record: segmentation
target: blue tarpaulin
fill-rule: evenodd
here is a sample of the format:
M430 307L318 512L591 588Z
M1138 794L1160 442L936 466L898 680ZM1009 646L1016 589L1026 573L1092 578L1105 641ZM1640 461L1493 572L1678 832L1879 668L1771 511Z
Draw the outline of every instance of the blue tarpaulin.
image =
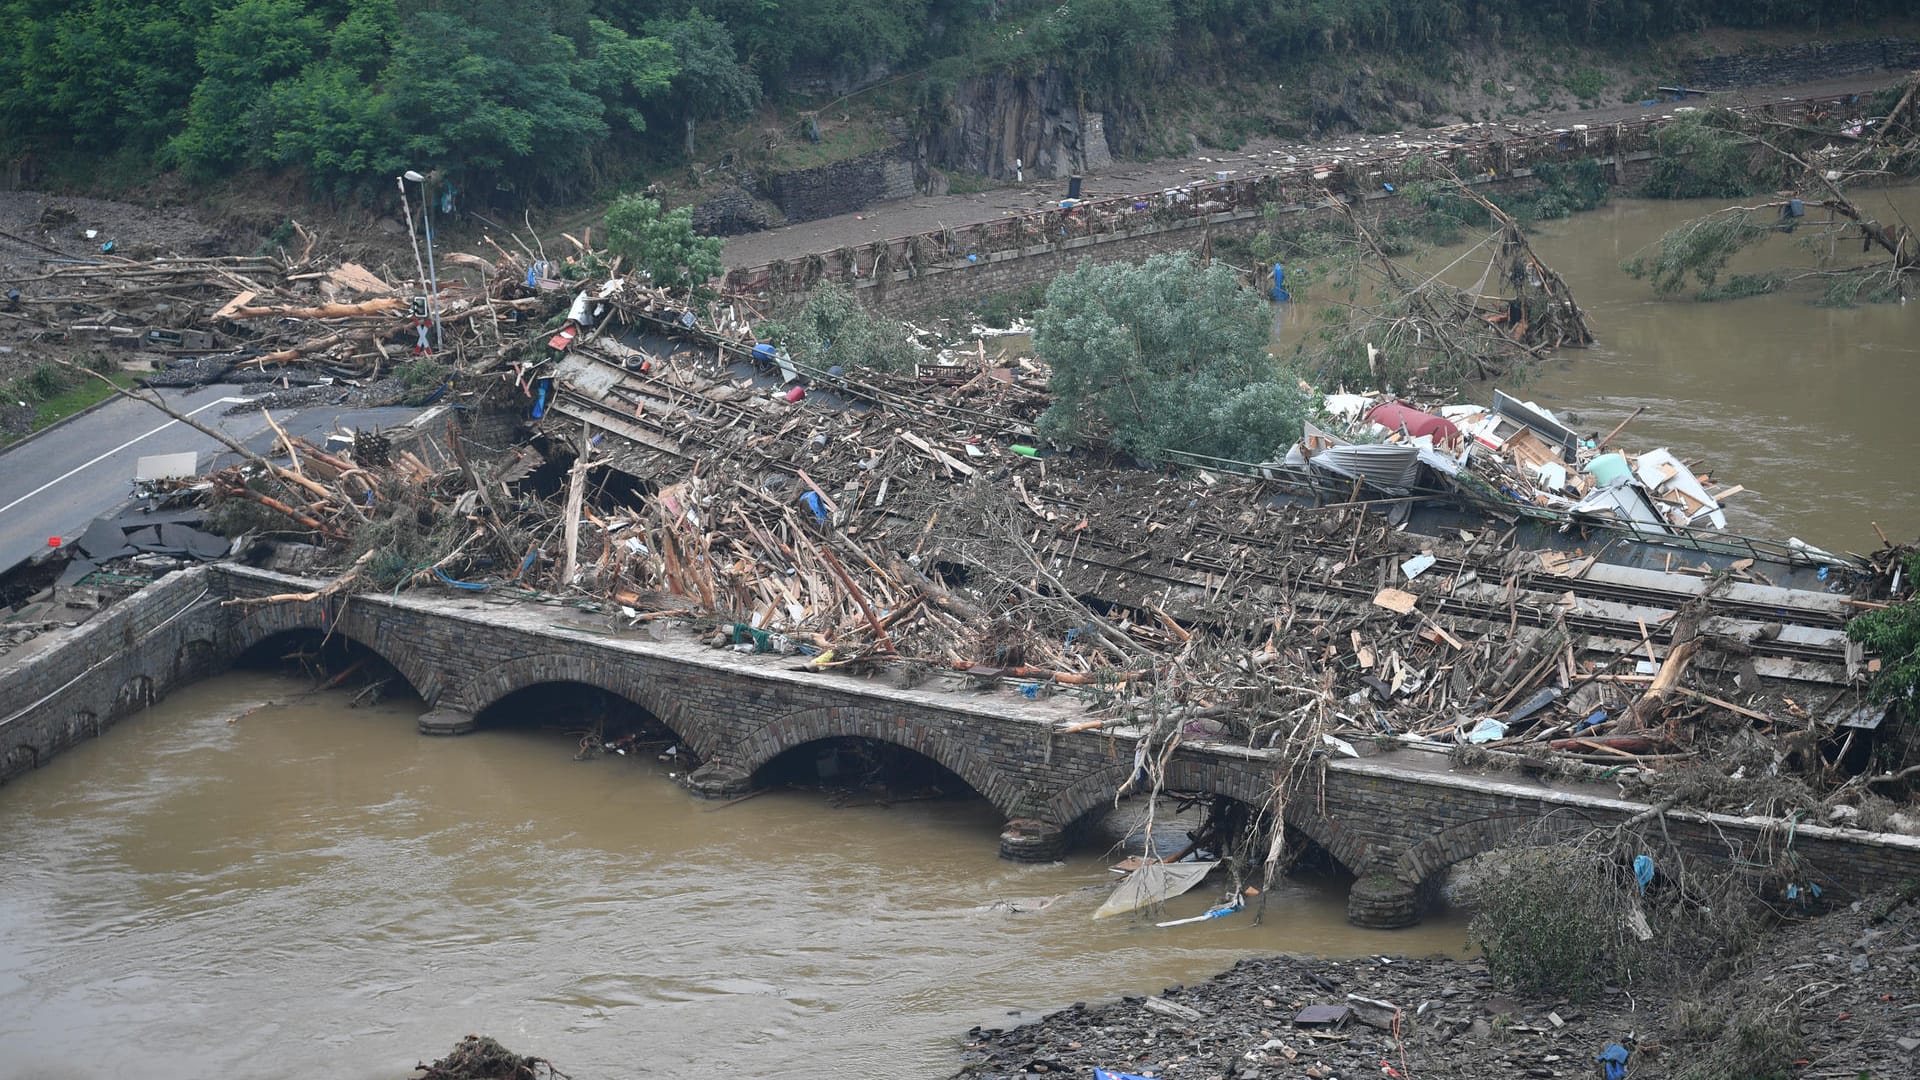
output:
M813 513L817 522L824 524L829 523L829 514L820 496L812 491L802 494L802 501Z

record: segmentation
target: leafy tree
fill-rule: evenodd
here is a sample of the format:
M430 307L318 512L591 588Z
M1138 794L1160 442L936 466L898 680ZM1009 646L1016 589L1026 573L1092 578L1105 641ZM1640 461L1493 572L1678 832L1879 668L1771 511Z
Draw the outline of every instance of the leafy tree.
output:
M372 177L388 178L409 167L400 143L400 134L390 116L391 101L383 94L369 94L357 71L346 64L329 60L309 67L296 78L277 83L262 114L271 120L270 132L255 152L268 163L305 170L317 184L343 190Z
M685 152L690 159L695 155L695 129L697 121L745 115L760 101L760 85L752 73L737 60L732 37L726 27L695 8L683 19L652 27L653 33L671 47L678 70L671 83L671 107L685 122Z
M892 372L911 371L921 355L902 324L876 315L861 306L850 288L832 283L822 283L810 291L800 309L789 318L762 325L762 336L782 344L795 358L822 367L839 366Z
M626 259L629 268L648 273L655 284L667 288L700 286L724 270L720 255L723 242L719 238L698 235L693 228L690 208L682 207L663 213L658 201L637 195L625 195L611 204L605 216L608 250Z
M299 73L312 61L327 35L324 26L301 0L241 0L216 14L198 49L198 62L203 75L190 98L185 129L170 142L170 153L180 161L204 168L229 168L246 158L253 118L260 114L272 83Z
M1734 121L1725 113L1683 115L1653 131L1655 156L1649 163L1647 176L1640 193L1651 198L1680 199L1710 197L1740 197L1775 186L1784 176L1777 158L1753 148L1747 135L1732 129Z
M891 65L911 55L924 42L927 31L927 0L817 0L780 5L779 14L783 17L775 32L784 34L791 40L790 56L825 68L835 74L850 77L864 76L877 65Z
M1866 612L1847 624L1847 634L1850 639L1859 642L1881 658L1883 667L1871 684L1871 693L1877 700L1897 702L1911 714L1917 693L1920 689L1920 600L1910 599L1885 608ZM1913 581L1920 572L1920 553L1907 555L1903 562L1906 580Z
M204 0L176 3L159 0L94 0L69 6L47 3L38 12L48 32L32 36L36 49L17 109L39 113L37 124L51 135L88 149L112 149L127 145L150 150L178 129L189 97L200 74L194 59L197 42L211 20L211 3Z
M1040 419L1041 435L1055 442L1085 442L1102 435L1117 448L1148 459L1176 449L1246 460L1263 458L1300 435L1300 422L1308 413L1305 398L1267 350L1270 316L1260 296L1240 285L1233 270L1221 265L1202 266L1187 254L1159 255L1138 266L1084 263L1053 281L1035 321L1034 349L1051 364L1054 403Z
M593 49L579 73L582 89L601 100L608 116L635 134L647 129L641 107L665 94L678 83L679 66L673 44L654 37L634 38L608 22L596 19L587 23Z

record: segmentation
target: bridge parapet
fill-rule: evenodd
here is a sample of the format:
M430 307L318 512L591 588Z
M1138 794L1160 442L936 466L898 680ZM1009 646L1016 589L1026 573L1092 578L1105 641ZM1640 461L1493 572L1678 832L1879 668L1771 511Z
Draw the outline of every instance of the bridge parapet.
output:
M0 719L0 781L23 771L173 687L224 668L248 648L291 630L345 635L391 661L428 703L421 730L448 734L470 729L477 714L513 692L552 683L582 683L631 700L674 731L704 762L688 785L706 795L742 794L774 757L824 739L859 736L905 747L945 767L983 795L1007 819L998 846L1009 859L1057 859L1075 827L1111 805L1130 772L1138 733L1127 729L1065 733L1059 728L1085 715L1077 701L891 684L800 669L792 659L738 656L684 639L613 635L562 607L471 598L354 596L221 605L314 589L312 582L240 567L217 566L176 575L84 627L65 648L0 665L0 699L13 711ZM1329 758L1284 807L1286 822L1356 875L1349 918L1370 926L1409 925L1439 872L1542 823L1574 832L1618 825L1650 810L1602 785L1455 770L1443 754L1410 749L1359 759ZM1670 810L1657 826L1681 851L1747 866L1789 866L1794 880L1840 896L1920 877L1920 838ZM1275 752L1194 740L1183 744L1168 763L1168 787L1264 806L1282 761Z

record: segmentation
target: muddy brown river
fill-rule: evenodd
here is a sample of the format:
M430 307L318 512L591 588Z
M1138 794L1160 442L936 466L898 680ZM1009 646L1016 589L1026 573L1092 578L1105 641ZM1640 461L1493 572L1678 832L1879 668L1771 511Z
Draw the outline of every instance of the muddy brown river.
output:
M1844 309L1820 308L1805 291L1711 303L1663 298L1618 270L1618 264L1674 226L1725 203L1620 200L1593 212L1537 228L1536 253L1563 275L1593 319L1599 346L1572 352L1515 393L1582 416L1577 429L1607 431L1641 404L1648 407L1621 438L1631 450L1666 445L1682 458L1699 460L1720 481L1749 489L1728 503L1731 530L1780 540L1793 535L1832 550L1868 551L1880 544L1869 523L1876 522L1896 541L1920 538L1920 505L1912 479L1920 448L1920 303L1866 304ZM1920 187L1863 194L1859 204L1884 221L1920 222ZM1804 227L1795 237L1777 236L1733 264L1736 271L1812 260L1795 242L1808 234ZM1845 247L1858 256L1858 231Z
M1296 950L1331 956L1462 951L1465 917L1441 912L1414 930L1370 933L1344 924L1344 892L1325 879L1290 880L1275 890L1261 926L1245 915L1165 930L1139 920L1090 921L1111 882L1109 852L1091 845L1057 866L1017 866L996 857L999 817L980 799L834 809L820 792L778 792L724 807L690 797L651 759L576 760L565 736L507 729L439 740L415 734L416 703L350 710L342 693L303 696L306 682L241 672L191 687L0 790L0 1074L40 1078L401 1077L469 1032L490 1033L518 1051L548 1056L575 1077L938 1078L957 1068L956 1045L971 1025L1006 1026L1051 1008L1202 979L1249 953ZM1214 897L1208 886L1170 903L1168 918L1200 913Z

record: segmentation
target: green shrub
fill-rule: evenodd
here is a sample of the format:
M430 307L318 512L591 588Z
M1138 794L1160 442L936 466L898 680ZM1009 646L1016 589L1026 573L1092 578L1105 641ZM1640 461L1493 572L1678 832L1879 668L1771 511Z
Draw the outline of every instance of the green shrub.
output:
M42 362L31 369L17 381L17 385L29 401L46 399L57 395L69 386L73 378L69 370L50 362Z
M848 369L863 369L886 372L911 372L922 355L902 323L874 314L862 306L849 288L824 282L810 291L798 311L787 317L763 323L759 333L764 339L782 344L794 358L821 368L838 365Z
M1870 684L1870 692L1877 700L1898 702L1910 708L1920 687L1920 601L1908 600L1883 609L1871 610L1854 618L1847 626L1847 637L1862 644L1882 660L1882 669ZM1903 577L1910 582L1920 570L1920 551L1905 556Z
M1609 984L1628 985L1640 974L1646 957L1623 923L1633 892L1622 869L1600 853L1559 846L1503 848L1480 871L1467 900L1473 911L1468 940L1482 950L1492 974L1523 992L1585 999Z
M1267 350L1271 319L1267 302L1239 283L1234 270L1218 263L1203 267L1188 254L1159 255L1139 265L1083 263L1052 281L1035 322L1034 351L1051 365L1053 403L1037 424L1041 436L1066 445L1103 440L1117 449L1149 460L1173 450L1258 462L1298 437L1311 405L1296 380Z

